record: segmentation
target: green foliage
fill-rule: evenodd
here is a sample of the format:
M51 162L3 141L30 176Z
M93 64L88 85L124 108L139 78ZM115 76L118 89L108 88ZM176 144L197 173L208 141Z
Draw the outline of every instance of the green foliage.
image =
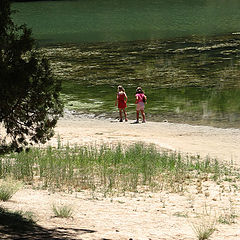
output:
M11 138L11 147L19 150L21 146L25 146L32 143L44 143L53 136L53 130L59 117L62 113L63 108L59 97L59 93L61 89L61 83L53 77L48 60L38 54L34 46L35 42L31 35L32 31L25 26L27 25L16 26L11 19L11 12L9 0L1 0L0 13L0 124L2 121L7 133Z

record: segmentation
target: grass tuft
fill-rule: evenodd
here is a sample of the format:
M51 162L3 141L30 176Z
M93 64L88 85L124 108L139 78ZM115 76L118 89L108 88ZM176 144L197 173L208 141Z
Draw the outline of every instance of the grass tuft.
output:
M55 203L52 207L53 212L55 217L62 218L68 218L72 217L73 211L72 207L68 205L66 205L56 206Z
M216 228L216 216L211 214L211 209L212 208L208 209L206 203L203 210L203 214L202 212L199 217L200 217L199 220L198 220L192 224L192 227L195 233L198 240L205 240L209 239L211 235L215 232Z
M20 189L21 185L20 183L16 181L12 181L8 179L8 181L5 181L7 180L1 182L0 185L0 200L3 201L7 201Z
M205 240L209 239L212 234L213 234L216 229L215 227L216 223L217 222L204 218L204 221L202 218L202 221L197 223L193 224L193 226L192 226L198 240Z

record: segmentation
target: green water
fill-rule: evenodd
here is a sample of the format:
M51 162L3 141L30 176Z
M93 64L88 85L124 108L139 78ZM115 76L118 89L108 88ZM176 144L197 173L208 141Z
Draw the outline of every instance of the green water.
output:
M72 109L80 113L90 113L106 117L118 117L117 110L114 106L117 86L121 83L125 88L129 98L127 111L131 119L135 117L134 93L137 86L142 85L148 97L148 103L146 107L147 119L152 120L209 125L221 127L240 127L240 33L240 1L234 0L168 0L163 1L157 0L142 1L78 0L76 1L62 1L15 3L14 8L20 11L15 15L15 21L19 23L25 23L33 29L33 34L37 38L40 50L50 59L55 76L63 81L62 96L68 109Z
M35 37L43 42L74 42L125 41L157 39L168 39L178 37L184 37L193 35L202 36L216 35L236 32L240 32L240 13L239 15L240 4L240 0L75 0L71 1L42 1L23 3L16 3L12 6L19 11L16 15L16 20L20 23L27 23L33 30Z
M157 88L151 89L147 88L148 102L146 106L146 112L148 119L155 121L163 121L206 125L221 127L239 127L240 109L239 103L240 95L240 89L234 90L222 91L215 93L211 90L207 91L203 88L190 88L166 89L161 89ZM95 114L96 116L107 117L116 117L118 116L116 108L114 106L116 88L107 86L90 86L78 88L75 88L75 91L68 89L69 85L65 87L64 93L68 95L64 95L67 101L66 106L69 109ZM134 96L135 88L131 87L127 87L128 101L127 113L133 119L135 116L135 111Z
M209 125L223 127L239 127L240 107L239 103L240 97L240 51L239 47L240 41L239 36L220 36L201 39L197 38L186 38L168 41L137 41L113 43L96 43L63 45L43 47L42 51L52 62L55 75L63 81L63 97L66 103L66 107L81 112L85 112L112 117L118 117L117 110L114 106L117 86L121 83L125 88L129 99L127 111L132 119L135 115L134 95L136 86L142 86L148 97L148 103L146 109L148 119L159 121L167 120L171 122L178 122Z

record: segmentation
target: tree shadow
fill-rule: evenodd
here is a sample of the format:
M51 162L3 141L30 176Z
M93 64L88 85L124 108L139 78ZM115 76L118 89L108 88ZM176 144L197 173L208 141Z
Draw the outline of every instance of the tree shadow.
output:
M33 221L25 218L19 213L15 212L11 212L1 207L0 208L0 238L3 240L9 239L13 240L17 239L32 240L48 239L57 240L67 240L80 239L77 236L88 233L93 233L97 231L87 229L65 228L61 227L57 228L49 229L44 228L38 225Z

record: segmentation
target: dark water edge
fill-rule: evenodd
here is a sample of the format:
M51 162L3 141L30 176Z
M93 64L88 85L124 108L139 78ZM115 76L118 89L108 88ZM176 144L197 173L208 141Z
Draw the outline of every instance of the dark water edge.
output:
M164 121L205 125L240 128L240 34L231 34L222 36L179 38L168 40L155 40L105 43L94 43L64 44L43 46L39 49L50 59L55 76L63 81L62 95L67 108L83 113L91 113L107 117L118 117L117 110L114 106L117 85L124 85L129 98L127 110L131 119L135 117L134 93L137 86L142 86L148 97L148 102L146 109L148 120L159 121Z

